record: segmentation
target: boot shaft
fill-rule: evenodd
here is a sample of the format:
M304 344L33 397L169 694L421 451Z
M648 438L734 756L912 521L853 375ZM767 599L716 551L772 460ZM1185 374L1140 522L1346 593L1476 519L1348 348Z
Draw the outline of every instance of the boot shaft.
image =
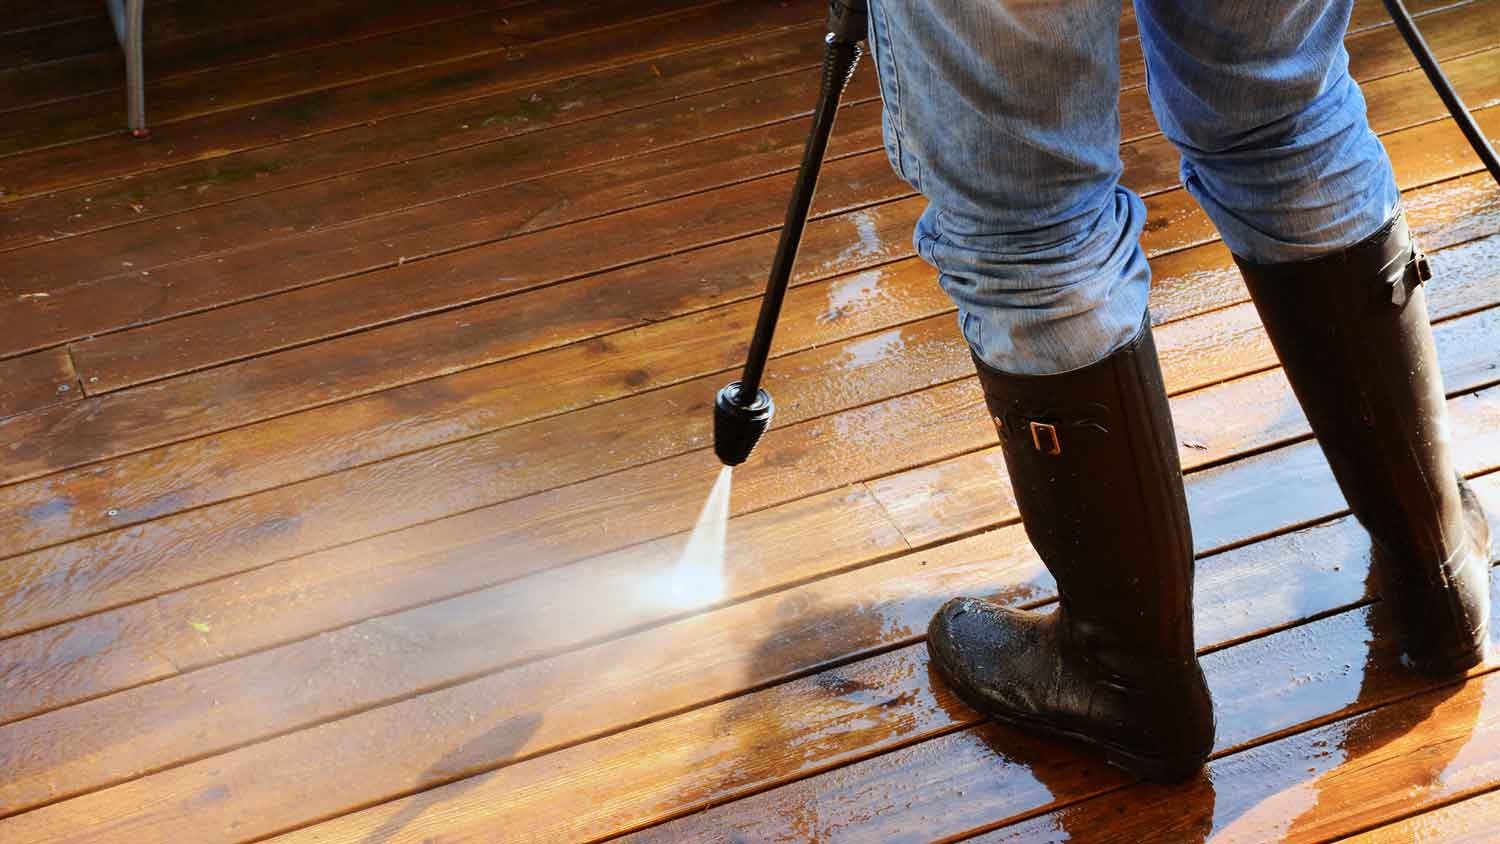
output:
M1396 559L1443 562L1460 549L1466 533L1449 440L1446 403L1422 285L1430 274L1424 255L1413 244L1403 216L1398 214L1385 228L1350 249L1310 261L1263 265L1236 258L1266 330L1350 507L1384 554Z
M1096 364L1056 375L1022 376L999 372L975 358L989 411L999 435L1016 500L1031 542L1056 579L1069 629L1083 651L1127 673L1140 656L1192 660L1192 543L1176 443L1149 322L1144 324L1135 339Z

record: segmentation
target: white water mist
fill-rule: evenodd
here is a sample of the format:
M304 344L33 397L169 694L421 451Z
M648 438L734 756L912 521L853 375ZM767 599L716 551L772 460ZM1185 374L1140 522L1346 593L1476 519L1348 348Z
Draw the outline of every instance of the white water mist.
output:
M724 594L724 566L732 475L732 467L724 466L721 471L705 503L689 539L667 584L667 597L673 604L683 607L703 606L719 600Z

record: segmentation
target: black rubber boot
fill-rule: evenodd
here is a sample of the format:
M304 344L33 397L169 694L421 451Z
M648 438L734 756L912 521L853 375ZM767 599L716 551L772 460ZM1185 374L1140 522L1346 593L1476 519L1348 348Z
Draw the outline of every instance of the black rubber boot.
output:
M1313 260L1267 265L1236 258L1273 345L1352 512L1372 536L1375 568L1383 599L1391 605L1407 656L1422 671L1439 676L1457 674L1484 660L1489 610L1488 573L1489 528L1480 504L1454 467L1449 447L1445 396L1422 285L1430 273L1425 259L1412 242L1403 214L1398 213L1383 229L1351 248Z
M976 360L987 404L999 433L1013 488L1029 538L1058 584L1059 604L1053 613L1029 613L970 598L953 599L938 612L929 626L928 647L936 668L966 703L1002 721L1072 737L1103 749L1108 760L1150 780L1175 781L1199 771L1213 744L1214 724L1209 692L1194 650L1192 607L1193 551L1175 438L1149 323L1144 323L1135 339L1103 360L1078 370L1047 376L1018 376L999 372Z

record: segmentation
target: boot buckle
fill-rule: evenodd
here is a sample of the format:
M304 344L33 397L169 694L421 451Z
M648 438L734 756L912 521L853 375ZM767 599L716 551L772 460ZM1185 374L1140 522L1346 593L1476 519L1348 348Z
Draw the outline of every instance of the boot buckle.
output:
M1412 290L1431 279L1432 272L1425 253L1413 243L1411 256L1398 275L1388 281L1391 289L1390 302L1397 307L1404 306Z
M1030 432L1034 446L1037 450L1049 455L1061 455L1061 446L1056 427L1051 424L1035 421L1030 421Z

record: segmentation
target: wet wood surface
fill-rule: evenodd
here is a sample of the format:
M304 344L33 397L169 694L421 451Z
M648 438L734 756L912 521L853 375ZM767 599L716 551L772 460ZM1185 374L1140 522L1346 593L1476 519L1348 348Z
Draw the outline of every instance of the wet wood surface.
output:
M63 0L55 18L12 17L0 35L0 109L0 462L0 840L22 842L936 841L1307 841L1490 840L1500 759L1490 667L1444 686L1405 670L1370 575L1368 538L1347 512L1222 243L1177 181L1176 155L1154 127L1129 4L1121 28L1124 181L1147 197L1152 314L1177 428L1198 554L1196 628L1220 723L1214 758L1202 779L1172 788L1141 785L1069 746L986 723L930 676L922 633L935 607L960 592L1046 609L1056 589L1026 541L949 301L911 250L910 229L924 203L892 175L881 147L875 74L862 66L848 95L768 372L778 423L732 483L722 569L708 582L682 564L714 477L709 404L743 355L815 90L817 2L552 4L512 0L381 1L363 8L255 0L235 19L198 0L168 2L149 28L160 125L148 145L114 133L118 51L96 43L97 7ZM1500 519L1500 191L1487 179L1376 2L1356 3L1348 50L1436 276L1428 285L1460 469ZM1432 0L1411 7L1485 131L1500 136L1500 6Z

